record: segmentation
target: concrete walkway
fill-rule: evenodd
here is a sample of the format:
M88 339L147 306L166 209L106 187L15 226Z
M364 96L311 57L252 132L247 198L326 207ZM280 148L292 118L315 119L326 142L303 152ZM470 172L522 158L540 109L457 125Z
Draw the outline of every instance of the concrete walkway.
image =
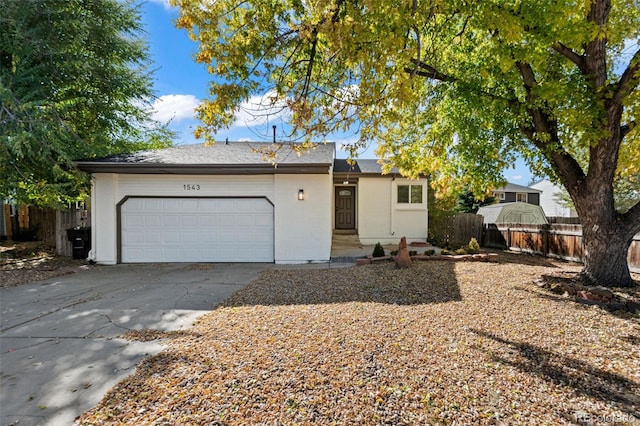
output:
M161 341L143 342L128 341L118 337L129 330L148 328L170 331L189 328L198 316L210 310L224 299L256 278L261 271L272 268L274 264L155 264L138 265L95 266L74 274L8 289L0 289L0 425L70 425L78 415L97 404L108 390L132 372L142 358L160 351L163 347Z

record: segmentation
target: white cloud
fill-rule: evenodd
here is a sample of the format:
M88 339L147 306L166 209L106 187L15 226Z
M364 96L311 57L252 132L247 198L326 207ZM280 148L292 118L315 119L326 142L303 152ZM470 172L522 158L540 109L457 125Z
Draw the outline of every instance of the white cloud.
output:
M521 175L512 175L511 178L511 180L522 180L523 178L523 176Z
M195 119L195 114L194 109L199 106L200 102L194 95L171 94L161 96L153 102L152 108L153 108L152 118L157 121L165 123L171 120L177 122L186 119Z
M285 100L279 99L274 91L270 91L262 95L254 95L247 101L242 103L236 112L234 126L246 126L251 127L258 126L262 126L274 120L281 119L287 119L290 113L289 109L287 108Z

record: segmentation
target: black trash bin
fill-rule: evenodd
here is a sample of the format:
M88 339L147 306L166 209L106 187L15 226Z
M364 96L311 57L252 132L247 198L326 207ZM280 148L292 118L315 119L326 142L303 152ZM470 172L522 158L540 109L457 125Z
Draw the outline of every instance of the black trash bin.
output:
M73 228L67 229L67 233L68 239L72 244L72 259L86 259L91 248L91 227L80 227L78 228Z

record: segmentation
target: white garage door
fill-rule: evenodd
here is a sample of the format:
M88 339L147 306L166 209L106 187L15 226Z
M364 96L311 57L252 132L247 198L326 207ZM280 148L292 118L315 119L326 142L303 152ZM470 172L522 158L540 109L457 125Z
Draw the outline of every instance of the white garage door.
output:
M265 198L129 198L121 205L121 262L126 263L149 262L274 262L273 206Z

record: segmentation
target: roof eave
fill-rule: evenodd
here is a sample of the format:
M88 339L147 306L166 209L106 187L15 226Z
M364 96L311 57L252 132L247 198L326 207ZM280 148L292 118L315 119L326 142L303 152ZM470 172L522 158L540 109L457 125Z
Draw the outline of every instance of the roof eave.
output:
M245 175L268 174L329 174L331 164L325 163L293 164L279 164L275 166L271 164L170 164L118 163L95 162L76 162L77 167L83 171L91 173L143 174L174 174L197 175Z

